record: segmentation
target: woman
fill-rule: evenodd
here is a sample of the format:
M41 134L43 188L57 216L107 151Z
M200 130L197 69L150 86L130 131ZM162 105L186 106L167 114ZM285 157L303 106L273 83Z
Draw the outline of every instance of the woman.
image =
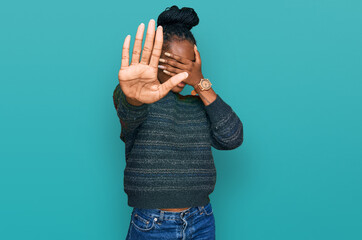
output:
M124 171L124 189L128 196L128 205L133 208L127 239L215 239L215 222L209 196L213 192L216 181L216 172L211 147L222 150L234 149L243 143L243 124L233 110L214 91L209 80L204 78L201 69L201 58L196 46L196 42L190 30L199 23L199 18L192 8L180 8L172 6L160 14L157 21L158 26L155 33L155 22L152 18L148 24L146 39L141 56L142 44L145 25L140 23L136 34L131 62L129 65L130 34L125 39L122 52L122 62L118 77L119 81L113 95L114 103L122 128L120 138L125 142L126 167ZM186 84L192 85L194 94L185 96L180 94Z

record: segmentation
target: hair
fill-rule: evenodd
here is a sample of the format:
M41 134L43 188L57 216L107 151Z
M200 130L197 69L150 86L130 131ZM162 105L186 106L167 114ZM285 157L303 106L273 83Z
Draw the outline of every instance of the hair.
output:
M166 50L168 47L168 43L174 40L179 40L177 41L185 40L189 40L191 43L196 44L196 40L190 30L199 23L199 19L197 14L193 8L184 7L180 9L175 5L171 7L167 7L165 11L160 14L157 20L157 26L161 25L163 28L163 33L164 43Z

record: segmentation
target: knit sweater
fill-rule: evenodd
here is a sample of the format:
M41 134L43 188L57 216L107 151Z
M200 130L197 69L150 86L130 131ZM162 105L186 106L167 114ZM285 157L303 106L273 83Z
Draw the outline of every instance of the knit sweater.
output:
M126 97L118 84L113 92L113 100L121 125L120 139L125 143L125 152L126 166L124 170L124 190L128 197L128 206L142 208L178 208L202 206L210 202L209 195L213 192L216 182L216 171L211 147L221 150L228 150L235 149L243 143L243 124L230 106L223 101L219 95L211 104L205 106L200 97L190 95L184 96L170 91L165 97L154 103L135 106L127 102Z

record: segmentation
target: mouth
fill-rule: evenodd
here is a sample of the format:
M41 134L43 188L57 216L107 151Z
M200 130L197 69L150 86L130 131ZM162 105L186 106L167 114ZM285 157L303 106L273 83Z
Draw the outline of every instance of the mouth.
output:
M182 88L186 85L183 81L179 83L178 84L177 86L181 88Z

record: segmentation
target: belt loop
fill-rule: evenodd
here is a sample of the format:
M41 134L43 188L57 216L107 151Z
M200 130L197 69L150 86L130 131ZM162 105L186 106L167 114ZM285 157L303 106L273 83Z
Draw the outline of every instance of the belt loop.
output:
M163 221L164 217L164 211L162 210L160 210L160 215L159 220L162 221Z

